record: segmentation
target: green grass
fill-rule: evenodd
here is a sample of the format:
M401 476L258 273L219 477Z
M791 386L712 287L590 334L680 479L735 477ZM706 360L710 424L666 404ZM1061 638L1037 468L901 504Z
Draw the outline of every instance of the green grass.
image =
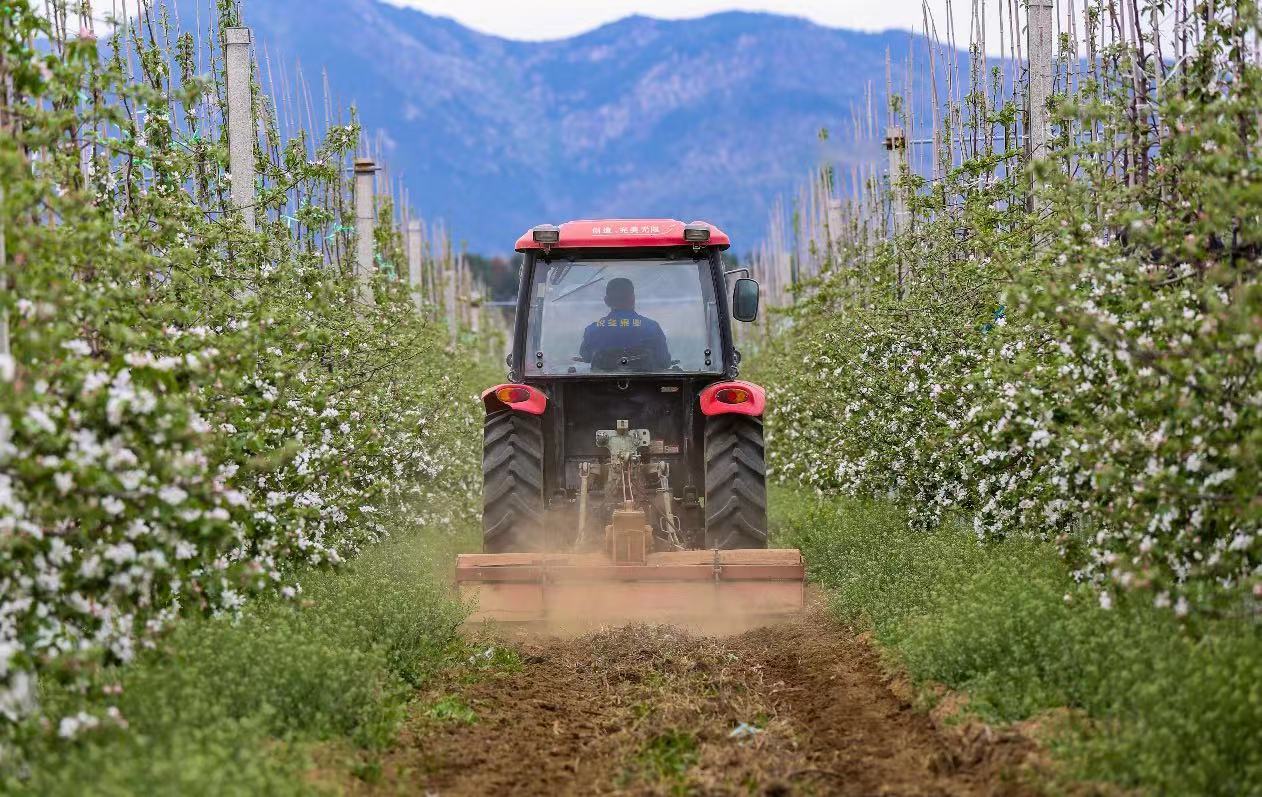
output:
M431 719L441 722L450 722L460 724L473 724L477 722L476 712L459 697L454 695L448 695L439 699L426 709L425 715Z
M106 705L118 706L129 728L91 730L68 742L34 728L26 740L24 765L0 771L0 792L51 795L209 795L300 794L319 790L309 772L317 744L352 751L343 768L371 774L376 753L390 743L414 690L448 661L475 655L454 636L465 610L449 597L443 576L455 551L469 542L463 535L433 530L403 534L371 549L340 571L308 573L302 580L304 591L298 602L259 600L236 622L226 619L181 622L157 647L129 665L99 674L98 685L121 686L120 695L89 698L50 688L41 697L53 716L86 707L102 713Z
M920 684L939 682L969 695L969 707L988 720L1012 722L1065 706L1081 719L1050 741L1064 777L1109 782L1150 794L1262 795L1262 630L1255 621L1198 619L1195 624L1179 622L1169 611L1152 608L1149 594L1115 597L1112 610L1102 610L1093 591L1077 586L1052 545L1025 540L981 545L965 530L950 526L930 535L910 531L900 510L888 504L829 498L782 490L773 495L773 523L779 543L803 548L812 580L827 587L834 608L846 620L872 632L881 650Z
M629 767L618 780L620 786L625 787L634 782L653 784L673 794L689 794L686 777L690 769L695 766L699 758L699 743L691 733L676 729L668 729L650 738L636 753Z

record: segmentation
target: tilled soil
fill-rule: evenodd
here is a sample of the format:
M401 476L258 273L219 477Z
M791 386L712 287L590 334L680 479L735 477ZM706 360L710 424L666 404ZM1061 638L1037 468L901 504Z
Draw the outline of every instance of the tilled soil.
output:
M667 626L631 626L568 639L522 636L508 641L520 654L521 666L473 679L454 676L420 701L398 745L387 756L373 792L454 795L663 794L1007 795L1031 793L1016 776L1032 745L1018 736L942 727L898 697L867 644L818 610L801 619L724 638L697 637ZM457 712L434 710L434 705L460 707Z

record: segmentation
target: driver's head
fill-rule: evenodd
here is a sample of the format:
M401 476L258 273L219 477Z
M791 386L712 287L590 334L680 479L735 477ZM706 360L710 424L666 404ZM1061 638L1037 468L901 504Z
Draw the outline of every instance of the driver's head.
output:
M635 294L633 282L626 278L619 277L612 279L606 285L605 301L610 310L632 311L635 307Z

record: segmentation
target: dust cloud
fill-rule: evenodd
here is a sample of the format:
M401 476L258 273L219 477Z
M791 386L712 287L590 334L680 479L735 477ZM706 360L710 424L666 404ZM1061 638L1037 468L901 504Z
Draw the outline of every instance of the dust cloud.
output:
M514 627L553 636L568 637L632 625L663 625L675 627L699 636L728 636L776 624L800 616L806 603L806 586L800 581L749 581L743 582L703 580L680 581L656 580L627 581L614 578L549 583L519 584L487 583L461 585L461 597L472 604L474 609L466 626L489 624Z
M718 585L705 585L714 591L703 611L693 605L663 606L660 594L671 585L655 582L638 582L629 590L626 584L617 582L595 582L566 586L564 598L549 603L542 618L518 622L485 619L471 624L487 627L503 627L522 632L565 639L632 626L669 626L699 637L727 637L795 620L799 612L788 611L773 613L751 609L745 596L726 592ZM610 589L616 590L617 606L611 606Z

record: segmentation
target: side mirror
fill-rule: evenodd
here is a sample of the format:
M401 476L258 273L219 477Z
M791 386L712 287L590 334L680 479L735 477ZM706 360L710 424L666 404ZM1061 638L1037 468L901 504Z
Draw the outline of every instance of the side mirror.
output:
M733 289L732 302L732 315L737 321L750 322L757 320L760 294L759 283L755 280L748 278L737 279Z

